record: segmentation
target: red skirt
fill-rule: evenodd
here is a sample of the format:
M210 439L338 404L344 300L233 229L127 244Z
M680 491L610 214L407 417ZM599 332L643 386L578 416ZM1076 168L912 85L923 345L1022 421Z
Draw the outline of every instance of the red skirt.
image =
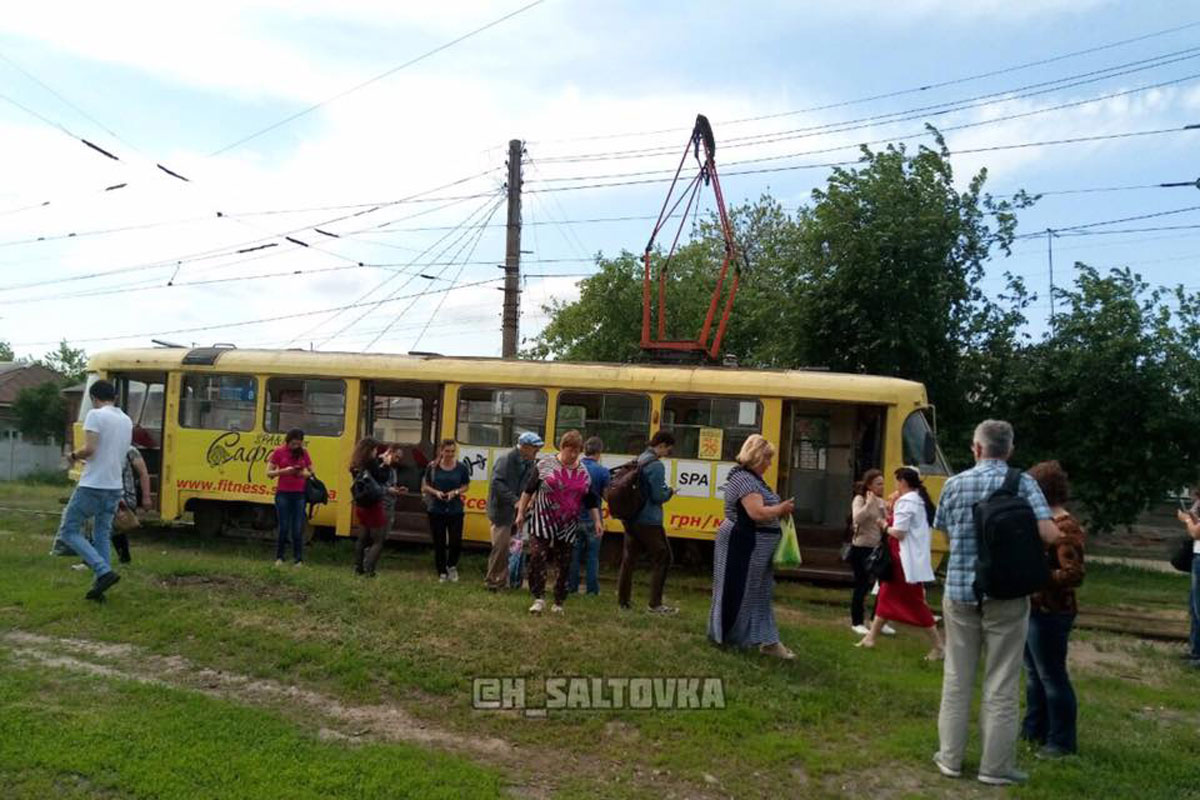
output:
M380 502L373 505L365 507L361 506L355 506L356 518L359 524L368 529L388 528L388 521L383 502Z
M886 536L892 557L892 579L880 582L880 589L875 609L875 615L890 621L926 628L935 625L933 615L926 602L923 584L910 584L905 581L899 550L899 540L891 536Z

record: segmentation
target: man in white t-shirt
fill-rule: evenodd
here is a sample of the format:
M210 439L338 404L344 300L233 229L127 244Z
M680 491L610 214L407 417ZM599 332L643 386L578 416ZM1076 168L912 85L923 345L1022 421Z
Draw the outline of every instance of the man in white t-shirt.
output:
M110 565L110 540L114 516L123 494L123 464L132 441L132 423L128 416L114 405L116 397L115 387L109 381L99 380L90 385L89 395L94 405L85 418L86 444L70 453L69 461L84 460L85 464L80 480L63 514L58 535L61 540L75 551L93 571L96 579L85 597L102 601L105 591L118 581L119 576ZM83 535L83 522L90 517L93 527L93 543Z

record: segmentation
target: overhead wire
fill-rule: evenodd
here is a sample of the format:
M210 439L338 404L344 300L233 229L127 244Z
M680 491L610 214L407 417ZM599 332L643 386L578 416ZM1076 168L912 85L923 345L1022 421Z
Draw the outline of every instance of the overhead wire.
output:
M535 0L525 5L466 33L450 41L438 46L364 81L324 99L269 125L219 148L211 153L209 157L223 154L306 115L322 107L345 97L366 87L505 22L541 4L545 0Z
M828 110L929 91L1007 74L1099 52L1191 29L1200 26L1200 20L1079 50L974 74L851 99L786 111L727 120L713 119L714 124L722 127L749 123ZM674 127L647 131L603 134L547 140L535 140L536 144L626 138L687 132L691 128Z

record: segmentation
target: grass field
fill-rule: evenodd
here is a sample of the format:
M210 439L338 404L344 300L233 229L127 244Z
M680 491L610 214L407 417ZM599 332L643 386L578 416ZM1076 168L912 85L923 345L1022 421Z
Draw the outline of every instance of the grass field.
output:
M185 526L136 533L133 560L103 606L83 601L89 577L69 569L70 559L47 557L56 518L0 509L0 798L63 798L722 797L1200 797L1200 700L1196 680L1175 661L1179 646L1084 630L1073 636L1072 665L1080 700L1080 757L1044 764L1021 752L1032 782L1015 790L990 790L971 780L945 780L932 769L941 668L923 662L924 640L903 632L870 652L855 649L843 605L847 591L789 583L778 586L776 608L784 639L799 655L794 663L714 648L704 637L709 600L706 575L673 573L667 593L682 612L672 619L616 612L611 574L598 598L572 597L562 618L530 619L527 593L488 594L482 590L483 554L466 554L459 585L437 585L428 549L390 547L374 582L350 574L351 543L312 545L305 569L272 567L273 545L254 540L200 538ZM720 676L728 707L703 711L561 711L542 719L471 709L471 678L520 675L536 681L548 676ZM1096 566L1081 593L1081 606L1183 610L1187 588L1184 577ZM65 489L0 484L0 507L54 511ZM977 740L967 766L977 763Z

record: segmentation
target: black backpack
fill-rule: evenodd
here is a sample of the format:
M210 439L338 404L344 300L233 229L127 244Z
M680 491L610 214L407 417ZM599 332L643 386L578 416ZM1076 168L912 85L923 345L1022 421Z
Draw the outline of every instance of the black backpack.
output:
M1027 596L1042 589L1049 583L1050 573L1045 547L1038 531L1038 523L1030 503L1019 494L1021 471L1010 467L1001 487L973 506L973 513L977 542L977 555L973 588L977 600L981 605L984 594L992 598L1007 599Z
M329 499L329 493L324 483L313 473L306 479L305 488L305 499L307 506L307 517L311 520L314 514L316 506L328 503Z
M384 490L380 483L367 468L356 471L351 487L351 494L354 504L361 507L369 507L377 504L383 499Z
M646 494L644 489L643 468L657 458L642 462L636 459L611 470L612 479L604 493L604 499L607 503L612 517L625 521L632 521L640 514L646 502Z

